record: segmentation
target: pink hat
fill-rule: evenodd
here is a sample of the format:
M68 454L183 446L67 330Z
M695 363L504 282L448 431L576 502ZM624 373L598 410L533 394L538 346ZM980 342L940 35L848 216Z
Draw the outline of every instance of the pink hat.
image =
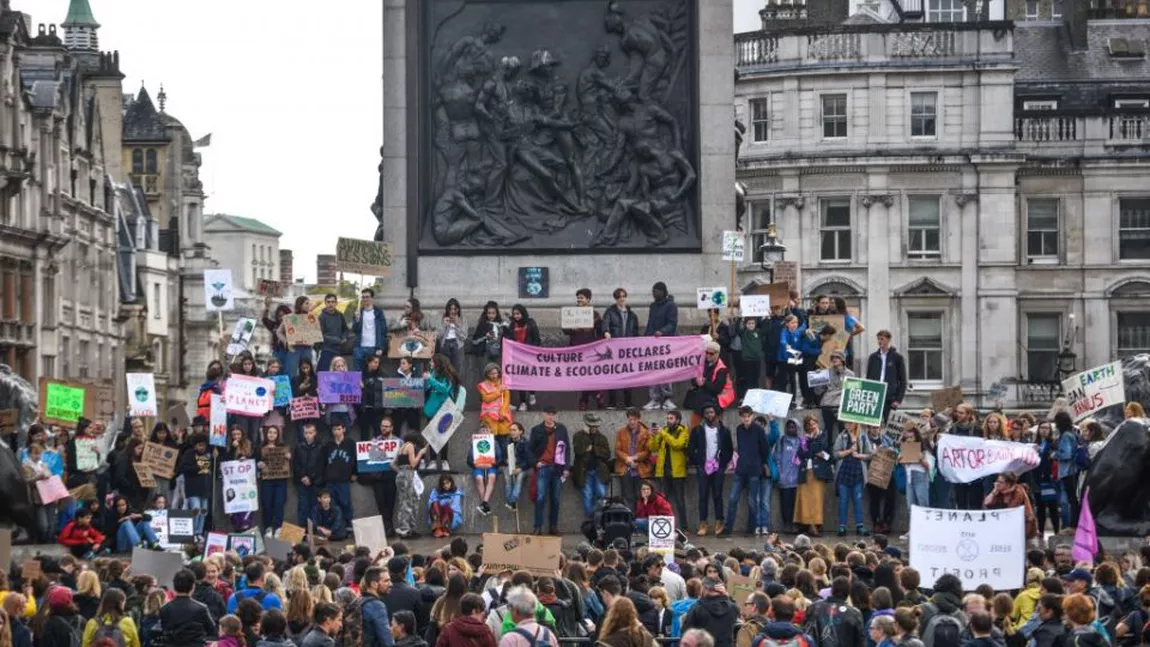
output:
M47 603L52 610L65 608L71 605L73 601L73 595L71 589L65 586L56 586L51 589L47 596Z

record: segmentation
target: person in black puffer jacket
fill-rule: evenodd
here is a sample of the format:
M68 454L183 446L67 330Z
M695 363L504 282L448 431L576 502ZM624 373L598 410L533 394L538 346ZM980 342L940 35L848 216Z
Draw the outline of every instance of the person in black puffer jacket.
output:
M324 473L326 458L323 445L317 440L317 432L314 422L309 421L303 425L302 437L292 456L293 466L293 478L296 482L297 494L297 512L299 524L305 526L317 502L318 492L324 484Z
M196 583L191 598L207 607L215 623L226 614L226 603L222 596L206 581L207 569L201 561L189 565L189 570L194 574Z
M733 647L735 627L739 619L738 609L728 596L721 581L708 577L703 580L704 595L698 601L681 619L681 629L684 634L691 629L701 629L707 631L714 639L714 647Z
M360 432L360 440L365 441L372 440L377 434L379 427L379 423L385 413L382 404L382 384L383 376L380 364L381 360L378 355L372 355L367 358L362 375L362 402L357 406L358 416L357 422Z

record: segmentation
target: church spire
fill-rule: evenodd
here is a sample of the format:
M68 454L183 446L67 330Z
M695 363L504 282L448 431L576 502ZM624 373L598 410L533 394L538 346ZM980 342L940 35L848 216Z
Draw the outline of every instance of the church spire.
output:
M98 51L98 40L97 31L100 26L95 19L90 5L89 0L70 0L69 10L66 19L62 24L65 34L65 44L68 49L73 50Z

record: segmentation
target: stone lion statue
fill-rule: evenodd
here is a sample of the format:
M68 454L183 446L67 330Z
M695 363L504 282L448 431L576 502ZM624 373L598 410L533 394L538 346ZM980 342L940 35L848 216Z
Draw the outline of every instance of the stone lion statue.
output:
M23 473L15 454L7 443L0 442L0 490L6 495L0 498L0 525L13 524L32 533L35 525L33 510L26 485L23 479ZM0 364L0 409L15 409L19 411L16 436L22 441L37 415L37 391L25 380L14 373L8 365ZM9 565L0 565L1 569Z

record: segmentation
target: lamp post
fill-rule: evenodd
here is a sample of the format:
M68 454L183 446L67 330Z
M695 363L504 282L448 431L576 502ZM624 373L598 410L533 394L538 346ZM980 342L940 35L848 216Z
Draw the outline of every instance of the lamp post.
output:
M1072 343L1076 334L1076 327L1075 316L1072 312L1069 316L1070 322L1069 329L1063 343L1062 348L1058 355L1058 369L1061 379L1064 379L1076 372L1076 355L1072 349Z
M774 264L784 260L786 249L785 245L778 236L775 224L772 220L768 225L764 243L760 247L760 266L764 271L768 272L769 280L772 284L774 277Z

